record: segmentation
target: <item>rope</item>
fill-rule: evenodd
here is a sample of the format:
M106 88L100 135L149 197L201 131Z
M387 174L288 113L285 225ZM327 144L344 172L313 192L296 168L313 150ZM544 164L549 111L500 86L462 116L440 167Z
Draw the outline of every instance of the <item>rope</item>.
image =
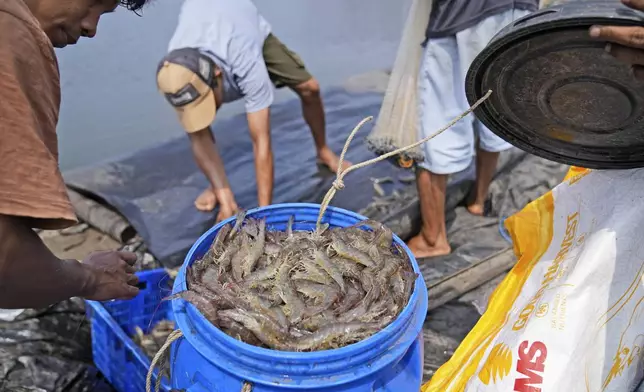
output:
M467 110L460 115L440 130L410 145L403 147L380 156L351 166L342 171L342 165L344 158L349 146L355 135L365 123L372 120L373 116L366 117L355 127L347 139L341 154L339 164L339 169L332 185L322 201L317 222L317 229L320 230L322 219L327 208L337 191L344 189L345 186L343 180L348 173L354 170L382 161L405 151L416 147L430 140L450 128L469 114L487 99L493 93L490 89L486 94Z
M177 340L183 337L183 333L177 329L171 333L168 337L166 341L156 354L152 360L151 364L146 377L146 392L152 392L152 378L154 371L155 367L163 362L160 362L164 355L167 349ZM252 385L249 381L245 381L242 387L241 392L252 392ZM161 370L155 383L154 391L159 392L161 384L162 376Z
M152 392L152 378L154 370L156 366L159 361L163 356L165 352L171 345L175 341L182 337L183 333L179 330L174 330L168 337L166 341L156 354L152 360L150 367L147 374L146 381L146 392ZM155 385L155 392L159 392L161 382L159 381L162 377L161 372Z

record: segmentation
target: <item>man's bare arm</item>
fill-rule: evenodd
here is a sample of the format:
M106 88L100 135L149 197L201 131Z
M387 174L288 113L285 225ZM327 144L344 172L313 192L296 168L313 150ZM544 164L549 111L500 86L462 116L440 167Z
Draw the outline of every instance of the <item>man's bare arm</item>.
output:
M126 252L101 252L91 255L84 264L74 260L61 260L52 254L39 237L30 227L25 219L0 214L0 308L35 308L42 307L77 296L96 300L119 299L129 299L139 292L135 286L138 280L131 265L136 261L136 255Z
M90 282L91 275L82 264L74 260L60 260L49 251L40 238L22 219L4 215L0 215L0 308L22 308L41 307L76 296L83 296Z
M270 109L266 108L252 113L247 113L248 122L250 133L253 143L257 184L258 200L259 206L266 206L271 204L272 198L274 174L273 167L273 158L271 145L270 128Z
M213 136L209 127L200 131L188 134L191 142L192 152L199 167L209 181L218 201L223 209L230 209L231 216L237 208L236 202L225 172L223 161L219 153Z

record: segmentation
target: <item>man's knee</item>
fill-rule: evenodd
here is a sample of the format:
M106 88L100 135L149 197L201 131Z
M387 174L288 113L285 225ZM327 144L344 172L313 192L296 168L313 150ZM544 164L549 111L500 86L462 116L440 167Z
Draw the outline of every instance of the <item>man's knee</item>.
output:
M296 93L304 100L309 99L314 99L320 97L320 87L318 82L315 78L311 78L311 79L296 86L295 89Z

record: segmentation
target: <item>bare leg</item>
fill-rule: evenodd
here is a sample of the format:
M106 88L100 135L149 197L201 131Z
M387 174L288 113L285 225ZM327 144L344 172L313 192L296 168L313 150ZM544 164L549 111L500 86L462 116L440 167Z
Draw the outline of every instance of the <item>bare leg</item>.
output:
M451 254L451 248L447 240L445 218L445 195L447 186L447 175L440 175L418 168L417 171L417 183L420 205L422 224L421 232L416 236L409 240L408 245L416 258L423 258Z
M319 86L318 82L313 78L308 81L301 84L292 89L300 96L302 106L303 116L310 128L314 141L319 161L330 169L334 173L338 171L339 160L339 156L332 151L326 144L325 125L325 114ZM347 169L352 163L345 161L342 166Z
M213 211L217 204L217 199L214 193L210 187L208 187L199 195L195 201L195 206L199 211L208 212Z
M467 208L471 214L481 216L484 212L484 204L486 200L490 184L495 173L499 156L499 152L490 152L477 148L476 167L476 180L475 185L470 195Z

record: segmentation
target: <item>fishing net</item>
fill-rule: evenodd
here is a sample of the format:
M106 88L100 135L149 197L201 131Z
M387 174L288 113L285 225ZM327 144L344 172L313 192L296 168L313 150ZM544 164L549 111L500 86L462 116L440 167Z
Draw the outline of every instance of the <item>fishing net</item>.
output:
M375 127L367 138L367 144L370 150L379 155L385 154L413 143L417 140L417 80L423 49L421 45L425 37L425 33L429 20L432 0L413 0L411 5L389 81ZM400 166L407 167L414 161L423 161L423 155L420 148L416 147L400 153L395 159Z

